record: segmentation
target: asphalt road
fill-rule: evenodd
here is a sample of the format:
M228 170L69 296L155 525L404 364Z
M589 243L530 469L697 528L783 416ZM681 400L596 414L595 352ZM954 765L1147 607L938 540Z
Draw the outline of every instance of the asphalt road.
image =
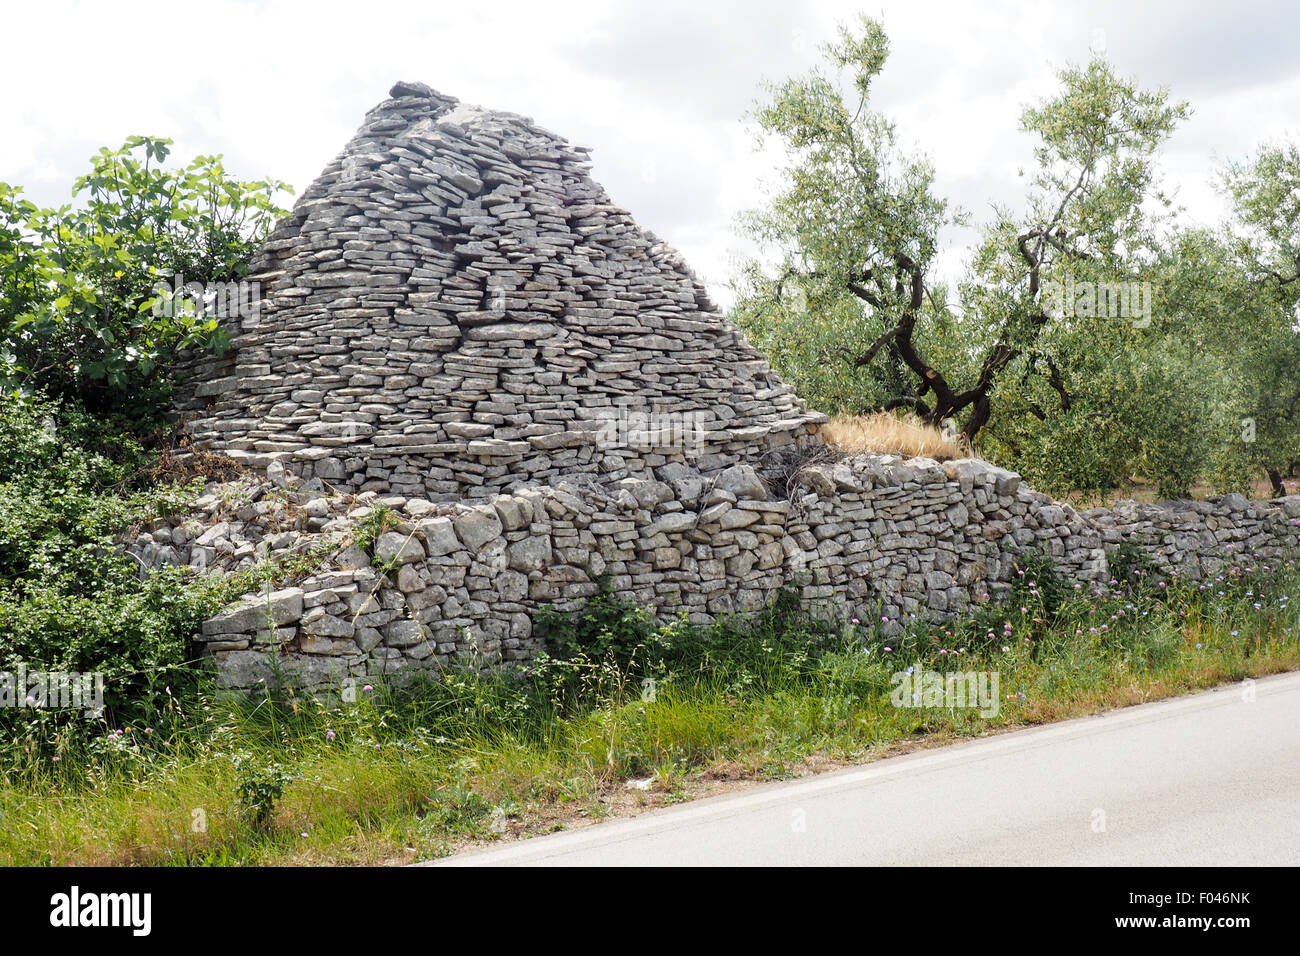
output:
M1231 685L1199 694L891 758L861 767L794 781L758 785L748 790L437 861L439 866L852 865L1300 865L1300 673L1296 673Z

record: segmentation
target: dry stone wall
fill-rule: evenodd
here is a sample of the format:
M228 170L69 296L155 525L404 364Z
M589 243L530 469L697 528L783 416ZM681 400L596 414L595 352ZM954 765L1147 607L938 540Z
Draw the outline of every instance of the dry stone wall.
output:
M1099 508L1084 512L1082 516L1100 530L1104 544L1113 551L1126 543L1149 565L1193 581L1206 580L1234 567L1273 569L1294 557L1300 537L1300 495L1262 501L1251 500L1240 494L1228 494L1211 501L1179 501L1146 504L1130 501L1117 503L1113 508Z
M322 494L318 485L273 472L280 484L253 481L215 488L197 506L204 520L160 522L135 540L131 549L147 564L178 563L228 571L291 555L313 557L318 567L287 587L249 595L204 624L200 638L226 686L247 687L288 678L304 685L332 684L347 676L388 677L459 663L481 666L530 659L543 645L532 624L539 607L576 608L594 593L602 576L619 592L668 617L684 614L696 623L759 608L785 585L796 584L811 607L842 616L883 617L899 628L910 614L940 620L1002 596L1014 577L1016 554L1030 550L1050 556L1067 581L1102 586L1111 576L1107 553L1128 540L1153 563L1195 577L1214 573L1241 553L1253 560L1278 562L1295 553L1300 496L1260 503L1229 495L1214 502L1148 506L1130 504L1081 514L1023 485L1019 476L974 459L945 462L866 455L804 469L789 496L774 497L752 467L738 464L711 476L669 463L653 478L605 482L586 476L472 503ZM379 505L390 507L397 523L363 551L355 541Z

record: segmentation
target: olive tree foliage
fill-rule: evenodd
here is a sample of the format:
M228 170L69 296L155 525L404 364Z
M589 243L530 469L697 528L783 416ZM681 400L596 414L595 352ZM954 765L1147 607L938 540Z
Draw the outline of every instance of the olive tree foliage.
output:
M1282 478L1300 464L1300 145L1289 142L1262 148L1247 160L1226 165L1220 182L1232 205L1232 216L1225 229L1223 242L1229 251L1222 255L1240 288L1218 329L1218 351L1231 358L1242 387L1237 396L1245 439L1239 445L1243 458L1266 472L1276 495L1284 494Z
M1133 385L1134 369L1113 368L1097 402L1080 401L1090 384L1076 368L1081 350L1113 356L1140 332L1126 318L1059 309L1048 295L1055 282L1110 283L1142 280L1157 257L1159 231L1168 201L1157 188L1154 159L1158 148L1188 111L1163 90L1143 91L1100 59L1059 72L1059 90L1023 112L1021 127L1038 140L1023 211L995 210L953 299L932 276L939 231L965 217L933 192L933 168L898 148L895 127L869 106L871 84L886 62L889 44L879 23L863 17L854 32L845 26L825 49L827 67L771 87L768 100L753 113L763 142L783 145L789 160L769 205L744 217L742 229L764 246L766 260L746 263L736 284L738 322L812 403L828 410L910 409L934 424L952 418L971 440L981 435L1000 403L999 417L1021 416L1027 429L1041 431L1045 421L1063 416L1062 431L1090 439L1098 435L1098 418L1122 412L1117 403Z
M1283 493L1282 479L1300 457L1300 373L1295 246L1299 177L1294 152L1284 147L1265 149L1246 162L1229 164L1220 177L1234 211L1219 228L1184 227L1169 232L1147 272L1160 293L1152 326L1111 353L1090 352L1108 367L1132 367L1147 381L1127 394L1136 401L1130 415L1118 417L1126 437L1112 450L1113 470L1156 476L1163 493L1184 495L1197 477L1219 490L1246 490L1261 472L1270 478L1275 495ZM1051 430L1027 438L1027 446L1053 448ZM1097 426L1104 429L1110 417L1098 416Z
M737 283L736 319L808 400L826 409L925 408L918 394L917 375L925 382L927 340L952 322L942 298L924 284L936 256L940 229L962 215L933 193L933 170L927 161L899 150L895 125L869 107L870 86L885 64L889 44L880 24L864 18L859 35L841 26L838 41L824 47L827 67L769 88L770 99L754 113L762 142L776 140L790 156L780 188L767 207L744 215L741 229L779 257L774 269L759 261L745 263ZM851 75L851 93L842 90L844 73Z
M273 200L286 185L271 179L247 182L230 177L218 156L200 156L182 169L165 169L171 140L131 136L119 150L102 149L91 161L91 170L74 183L74 205L45 210L24 199L19 189L0 183L0 387L74 399L93 409L154 402L166 388L166 367L182 348L220 350L229 338L225 328L193 298L170 299L160 308L160 289L177 282L206 284L235 281L246 275L248 259L284 211Z
M1004 412L985 435L985 447L1010 460L1046 489L1110 488L1138 475L1155 480L1162 495L1184 497L1201 478L1218 491L1246 490L1261 471L1269 477L1275 494L1284 494L1282 479L1300 459L1300 282L1297 278L1297 208L1300 204L1300 165L1294 145L1266 148L1247 161L1228 165L1220 178L1233 207L1232 217L1218 228L1174 227L1148 236L1135 272L1151 285L1154 301L1141 322L1056 321L1041 343L1062 373L1051 388L1030 376L1003 381L997 399ZM1038 423L1016 411L1027 408ZM1087 263L1073 272L1087 274Z
M1194 378L1174 354L1157 344L1169 326L1162 306L1166 275L1159 266L1170 221L1170 201L1159 189L1154 165L1158 149L1189 111L1185 103L1171 103L1166 90L1144 91L1096 57L1084 67L1070 66L1059 73L1060 91L1022 113L1021 128L1036 137L1036 170L1029 182L1024 213L999 210L976 249L961 295L972 347L982 350L979 384L982 393L966 426L986 426L996 402L1000 414L984 437L984 445L1049 490L1108 488L1139 472L1158 477L1165 493L1186 494L1199 461Z

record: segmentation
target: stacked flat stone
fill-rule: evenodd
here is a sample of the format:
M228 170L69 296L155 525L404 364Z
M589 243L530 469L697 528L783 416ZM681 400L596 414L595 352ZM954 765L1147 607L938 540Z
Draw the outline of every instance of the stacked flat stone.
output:
M1188 580L1207 580L1233 568L1274 568L1295 557L1296 544L1300 541L1300 495L1262 501L1251 500L1234 492L1208 501L1171 501L1149 504L1127 501L1117 503L1113 508L1096 508L1082 514L1102 532L1104 542L1113 550L1127 542L1152 566Z
M255 258L252 279L263 284L259 314L232 320L232 351L193 385L189 429L196 442L262 467L277 460L304 478L318 477L336 488L425 496L437 500L487 496L524 483L547 484L583 472L618 480L676 460L709 472L806 437L826 416L810 411L708 299L704 289L675 252L635 223L590 177L588 154L523 117L469 106L418 83L398 83L282 222Z
M329 497L286 478L288 488L236 485L204 495L209 530L178 543L174 528L194 519L167 518L131 546L143 562L171 548L171 563L187 563L214 547L220 555L209 567L236 567L257 552L247 541L260 540L273 561L290 553L317 558L312 569L279 590L250 594L204 624L201 639L226 687L249 687L283 672L307 685L333 683L347 676L385 678L458 664L482 665L527 661L544 646L532 623L542 605L577 610L596 590L602 576L620 593L668 618L683 614L696 623L760 608L785 586L798 586L808 607L826 614L888 620L887 630L903 627L909 617L942 621L1004 596L1015 578L1018 556L1030 550L1050 557L1065 581L1104 590L1115 549L1128 540L1151 563L1192 578L1238 564L1278 564L1296 558L1300 497L1253 503L1232 495L1212 502L1145 506L1131 503L1081 514L1025 486L1017 475L975 459L945 462L866 455L804 469L791 496L773 496L752 467L741 463L712 476L669 462L653 477L606 482L589 475L452 506L375 494ZM365 552L355 545L358 527L382 500L398 521Z

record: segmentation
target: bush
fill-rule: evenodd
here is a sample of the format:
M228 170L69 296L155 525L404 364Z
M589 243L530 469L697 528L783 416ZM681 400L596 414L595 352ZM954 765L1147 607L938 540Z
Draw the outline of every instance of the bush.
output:
M569 615L561 613L551 606L542 609L537 616L538 633L547 640L561 658L584 657L590 659L611 661L622 669L628 669L637 661L643 664L649 659L660 659L667 648L656 620L648 610L616 595L607 579L601 581L598 591L579 612Z
M1125 593L1136 595L1150 591L1160 581L1168 577L1147 555L1139 541L1129 538L1124 541L1107 556L1113 578L1117 581Z
M659 684L705 681L737 691L811 677L823 652L844 647L841 623L812 617L802 606L798 587L783 588L760 612L722 617L707 625L690 624L684 617L665 623L658 622L651 611L616 595L605 580L598 591L582 609L568 615L546 607L537 615L538 632L549 641L551 652L541 655L528 670L528 677L553 706L568 714L595 701L620 702Z
M72 398L93 409L157 409L167 395L169 363L184 349L221 350L230 336L203 300L202 288L245 277L250 256L284 212L271 199L285 184L270 180L243 182L228 176L219 157L200 156L184 169L164 169L171 140L131 136L119 150L102 149L92 160L91 171L74 183L80 206L41 210L19 197L19 190L0 183L0 386ZM171 294L196 282L198 294Z
M266 830L272 821L277 801L282 797L286 788L293 780L293 774L283 765L277 762L255 759L241 753L235 760L237 800L254 830Z
M123 494L147 456L136 440L110 422L95 419L76 407L39 398L21 399L11 393L0 396L0 625L0 672L13 673L20 663L32 671L103 674L106 720L112 724L155 723L189 693L198 676L187 666L192 657L189 639L205 618L231 597L223 581L191 579L183 568L164 569L141 580L139 564L114 542L126 526L152 512L165 488ZM86 725L81 711L0 710L0 723L10 740L38 737L48 743L51 731Z
M1036 605L1048 616L1055 615L1065 602L1068 595L1064 581L1056 564L1049 555L1032 549L1018 553L1015 562L1015 572L1011 587L1011 605Z
M227 175L219 157L199 157L183 169L165 169L171 141L132 136L120 150L100 150L87 175L76 181L77 208L41 209L0 183L0 672L37 671L103 675L104 720L111 726L154 723L188 703L197 681L190 638L203 620L234 595L232 585L219 580L194 580L178 567L141 577L139 564L117 544L124 531L147 521L187 490L153 484L149 446L162 436L161 411L170 388L169 368L182 350L221 350L230 334L218 322L230 302L213 309L205 295L213 283L230 283L246 275L250 256L283 212L271 199L284 185L275 181L241 182ZM0 747L7 757L41 759L104 723L84 720L81 710L5 707L0 713ZM170 294L183 282L185 295Z

